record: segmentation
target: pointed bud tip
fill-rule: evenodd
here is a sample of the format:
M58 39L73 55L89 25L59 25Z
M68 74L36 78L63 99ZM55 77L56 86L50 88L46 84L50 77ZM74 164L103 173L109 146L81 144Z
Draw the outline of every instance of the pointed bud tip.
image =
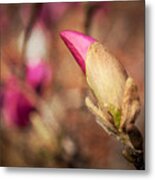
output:
M69 49L72 54L77 62L80 66L83 72L85 73L85 61L87 52L89 47L92 43L96 42L96 40L91 37L84 34L76 31L66 30L64 32L63 30L60 34L61 37L64 42Z

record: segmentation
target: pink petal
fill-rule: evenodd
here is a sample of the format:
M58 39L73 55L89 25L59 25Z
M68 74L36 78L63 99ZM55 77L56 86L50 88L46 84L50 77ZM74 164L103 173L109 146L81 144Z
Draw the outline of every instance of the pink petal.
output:
M31 66L32 65L27 65L27 70L26 79L27 83L39 93L42 89L42 87L50 82L52 78L52 70L49 66L49 65L42 61L42 62L39 63L35 65Z
M80 66L83 72L85 73L85 61L87 52L89 47L92 43L96 42L96 40L89 36L87 36L79 32L67 30L66 30L62 32L61 31L60 35L66 45L69 49L72 54L76 60L77 62Z
M22 91L22 90L14 76L13 78L8 79L6 83L6 88L4 96L4 108L3 106L4 111L4 115L6 122L7 125L12 126L25 127L29 125L30 123L30 116L29 118L30 113L34 110L34 107L30 101L25 95Z

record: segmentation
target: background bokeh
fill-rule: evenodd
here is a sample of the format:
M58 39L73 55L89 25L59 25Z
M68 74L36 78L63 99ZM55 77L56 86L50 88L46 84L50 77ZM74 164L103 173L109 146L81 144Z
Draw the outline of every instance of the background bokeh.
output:
M144 1L128 1L122 2L112 1L114 2L56 3L28 4L14 4L0 5L1 52L0 67L1 71L0 92L0 110L1 114L0 125L1 140L0 138L0 150L1 166L14 166L76 168L101 168L124 169L134 169L134 167L122 157L121 153L122 147L113 137L109 137L100 126L96 123L95 118L84 105L85 97L90 93L83 73L74 60L72 56L60 38L59 33L67 29L80 31L93 37L104 44L121 62L126 69L129 75L133 77L138 86L142 106L140 115L137 120L136 124L144 136L144 15Z

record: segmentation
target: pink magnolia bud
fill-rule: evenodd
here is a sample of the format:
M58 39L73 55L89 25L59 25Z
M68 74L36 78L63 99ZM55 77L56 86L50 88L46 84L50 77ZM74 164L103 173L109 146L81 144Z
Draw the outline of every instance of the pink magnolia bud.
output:
M29 64L27 65L26 80L27 83L40 94L42 90L42 88L50 83L52 79L52 70L47 63L46 63L42 61L38 61L38 63L34 65Z
M96 40L89 36L87 36L79 32L67 30L62 32L61 31L60 35L66 45L69 49L72 54L83 71L85 74L86 69L85 68L85 61L87 52L89 47L92 43L96 42Z
M14 77L12 77L8 79L6 83L6 87L4 95L4 99L3 106L4 117L6 121L6 124L9 126L25 127L29 125L30 123L30 113L35 109L32 103L28 97L24 94L16 78Z
M116 109L120 109L126 80L128 75L126 71L117 58L112 55L101 43L94 40L93 38L77 32L71 31L65 31L61 33L61 36L67 46L73 55L83 71L85 72L87 78L87 82L89 86L93 92L96 97L101 108L114 106Z

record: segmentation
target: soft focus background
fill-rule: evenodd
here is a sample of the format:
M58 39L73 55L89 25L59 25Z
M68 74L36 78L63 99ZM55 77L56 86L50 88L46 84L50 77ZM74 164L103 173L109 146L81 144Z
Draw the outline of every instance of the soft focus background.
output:
M0 114L1 112L0 127L1 138L0 141L0 150L1 166L57 167L66 168L102 168L125 169L135 169L121 155L122 146L113 137L109 137L99 125L95 121L95 117L89 112L84 103L85 97L90 93L83 73L74 60L72 56L60 38L59 33L65 29L76 30L92 36L105 45L122 63L128 72L134 79L138 86L142 105L141 113L137 121L137 125L144 136L144 1L129 1L127 2L116 2L58 3L24 4L0 5L1 54L0 65L1 70L0 93Z

